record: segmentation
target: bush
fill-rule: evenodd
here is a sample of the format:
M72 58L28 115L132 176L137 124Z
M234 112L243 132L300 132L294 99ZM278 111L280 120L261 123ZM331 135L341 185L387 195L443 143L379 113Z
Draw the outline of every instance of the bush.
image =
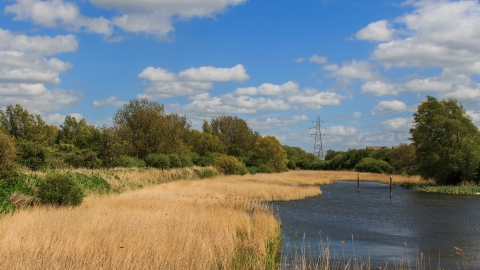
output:
M56 172L52 173L49 173L43 180L38 183L38 197L43 204L48 204L60 206L75 206L80 205L84 197L84 193L80 184L75 181L71 174L65 173Z
M179 157L181 165L182 168L191 167L193 166L193 163L190 157L191 156L189 156L185 154L181 154L180 156L179 154Z
M15 209L16 207L9 199L11 195L15 193L19 194L23 194L29 196L29 197L33 196L33 191L31 187L27 184L26 180L27 176L22 174L19 174L14 177L8 181L0 181L0 214L2 213L9 212Z
M201 179L210 178L217 176L218 176L218 172L214 169L210 168L204 168L197 170L198 169L193 169L193 170L197 176Z
M249 166L251 167L247 167L248 172L253 175L254 173L255 175L258 171L258 167L254 166Z
M363 159L355 166L355 170L361 172L383 173L386 173L391 171L391 166L386 162L382 160L379 160L369 157Z
M311 170L324 170L326 166L326 163L324 162L315 162L311 164L310 167Z
M228 156L224 154L222 154L215 158L215 167L221 172L227 175L235 174L244 175L248 172L244 164L240 162L233 156Z
M171 165L170 164L170 160L168 156L164 154L149 154L145 159L145 164L149 167L151 167L164 170L165 169L169 169Z
M197 163L194 164L205 167L208 166L214 166L215 164L215 158L220 154L207 152L205 155L198 158Z
M23 141L18 145L18 149L19 163L25 166L34 171L39 170L46 169L48 165L47 160L49 156L49 153L46 147L41 144L37 142L29 141Z
M289 160L287 164L287 168L291 170L295 170L297 168L296 164L293 160Z
M0 181L8 178L12 177L15 171L17 170L15 162L16 158L16 150L13 139L8 135L0 131Z
M182 163L178 155L176 154L172 154L168 155L171 167L172 168L182 168Z
M75 168L84 168L93 169L100 168L102 163L100 159L98 158L96 153L89 149L82 149L82 150L74 152L75 153L69 153L64 156L64 159L67 164Z
M109 191L110 189L110 184L99 175L97 174L87 175L73 172L73 173L67 172L69 173L64 173L70 177L81 186L83 191L86 192L105 193Z
M128 156L124 155L121 155L119 159L119 166L129 168L135 167L139 168L143 168L146 167L146 163L144 160L133 157Z
M262 164L258 166L257 174L258 173L270 173L268 174L274 173L274 169L269 166L265 164Z

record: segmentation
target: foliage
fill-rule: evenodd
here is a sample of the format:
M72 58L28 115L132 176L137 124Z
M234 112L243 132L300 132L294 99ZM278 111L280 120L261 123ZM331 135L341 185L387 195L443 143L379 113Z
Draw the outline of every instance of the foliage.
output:
M391 171L391 169L390 165L386 162L382 160L379 160L369 157L363 159L355 166L355 170L361 172L383 173L387 173Z
M168 157L170 162L171 168L182 168L182 162L177 154L169 154Z
M45 179L44 179L38 183L38 196L42 204L48 204L60 206L75 206L80 205L84 197L84 193L81 186L74 178L71 174L67 173L55 172L51 172L46 175Z
M128 156L124 155L121 155L119 158L119 163L118 165L122 167L131 168L135 167L138 168L143 168L147 166L144 160L133 157Z
M86 193L94 192L95 193L100 193L100 194L108 192L110 189L110 184L98 174L93 174L89 175L73 172L67 172L65 174L76 182L81 186L83 191Z
M228 154L236 156L249 155L248 153L252 150L259 136L260 136L258 132L253 131L244 120L237 117L222 115L211 120L211 125L212 133L219 137L220 141L228 148Z
M33 191L31 187L27 184L25 175L18 174L8 181L0 181L0 214L11 211L15 209L15 205L12 204L9 200L9 196L15 192L26 195L33 196Z
M165 169L169 169L171 165L170 164L170 160L168 156L164 154L150 154L143 160L145 160L145 164L149 167L157 168L160 169L164 170Z
M214 178L212 177L218 176L218 173L215 169L211 168L202 168L200 169L193 169L194 173L201 179L210 178Z
M295 170L297 168L296 164L293 160L289 160L287 164L287 168L291 170Z
M0 182L4 179L8 178L17 170L16 167L15 161L17 157L16 154L16 150L13 138L1 131L0 132Z
M478 173L480 162L480 138L478 128L473 124L471 119L466 113L465 109L453 99L444 100L438 101L436 98L428 96L426 101L422 102L418 107L417 111L414 115L414 126L410 131L412 139L416 146L416 154L418 166L416 172L426 179L434 179L437 184L445 184L450 185L472 180L478 182L480 177Z
M255 156L260 162L258 163L269 166L274 172L281 172L287 170L287 165L288 161L287 157L287 153L282 147L279 141L273 136L267 136L263 137L259 137L255 145Z
M258 166L257 173L274 173L274 169L269 166L270 165L264 164L262 164Z
M190 125L187 121L186 117L175 114L166 114L164 110L164 106L156 102L151 102L146 99L136 99L131 101L118 110L113 119L115 128L121 140L127 142L127 153L132 156L143 158L152 153L180 153L186 150L185 144L186 138L189 132Z
M396 148L391 150L390 153L391 160L390 164L392 165L394 171L398 173L409 174L409 175L414 174L415 170L416 162L415 147L412 145L405 144L401 144Z
M240 162L233 156L229 156L222 154L215 158L215 166L217 170L227 175L237 174L242 175L246 174L248 172L244 164Z
M477 195L480 194L480 186L458 186L460 185L452 186L453 185L445 186L440 186L434 185L436 186L428 185L411 185L407 187L412 190L428 192L434 193L455 194L473 195Z
M69 153L65 154L64 159L67 164L75 168L84 168L93 169L100 168L102 164L101 160L98 158L96 153L89 149L84 149L71 153Z
M248 173L253 175L257 173L259 169L257 168L259 167L253 166L249 166L251 167L247 167Z
M24 166L25 166L34 171L39 170L46 169L48 166L49 151L46 147L39 143L34 141L21 141L18 145L18 149L19 163Z
M193 167L193 163L189 155L184 154L180 154L179 157L179 159L181 164L181 168Z

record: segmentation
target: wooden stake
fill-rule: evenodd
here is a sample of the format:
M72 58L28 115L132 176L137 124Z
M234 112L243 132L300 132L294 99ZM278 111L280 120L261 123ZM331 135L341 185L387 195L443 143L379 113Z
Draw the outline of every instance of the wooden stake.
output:
M360 174L358 174L357 179L357 192L360 192Z
M390 176L390 197L392 197L392 176Z

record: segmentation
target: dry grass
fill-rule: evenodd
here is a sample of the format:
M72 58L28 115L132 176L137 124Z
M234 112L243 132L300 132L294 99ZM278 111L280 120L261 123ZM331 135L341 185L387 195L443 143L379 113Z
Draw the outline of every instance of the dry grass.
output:
M349 180L355 173L294 171L287 173L269 175L223 176L205 180L182 180L108 196L89 196L80 207L72 208L55 208L37 207L2 217L0 221L0 269L233 269L265 269L273 265L266 245L279 234L279 224L272 211L262 201L300 199L321 194L320 189L314 184L327 184L337 180ZM121 190L154 184L167 177L158 170L134 170L120 169L112 171L94 171L105 177L112 186ZM195 178L182 172L182 177Z

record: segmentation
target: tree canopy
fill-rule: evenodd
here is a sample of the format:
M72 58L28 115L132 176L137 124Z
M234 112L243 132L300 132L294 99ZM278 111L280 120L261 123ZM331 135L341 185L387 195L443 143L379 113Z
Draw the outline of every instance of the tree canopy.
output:
M456 100L452 99L438 101L435 97L428 96L426 101L422 102L418 107L417 111L414 115L414 126L410 130L411 136L416 148L415 152L417 160L417 173L427 179L433 179L439 184L457 184L463 181L478 181L479 176L478 171L480 163L480 138L478 128L473 124L471 119L466 113L465 109Z

